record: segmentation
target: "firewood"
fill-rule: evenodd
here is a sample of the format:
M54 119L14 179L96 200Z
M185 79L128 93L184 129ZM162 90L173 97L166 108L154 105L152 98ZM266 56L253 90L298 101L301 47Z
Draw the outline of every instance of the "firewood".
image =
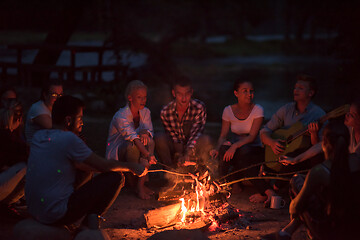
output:
M159 228L169 225L174 221L178 221L177 216L180 213L181 209L181 202L174 204L148 211L144 216L146 221L147 227L150 228L154 227Z

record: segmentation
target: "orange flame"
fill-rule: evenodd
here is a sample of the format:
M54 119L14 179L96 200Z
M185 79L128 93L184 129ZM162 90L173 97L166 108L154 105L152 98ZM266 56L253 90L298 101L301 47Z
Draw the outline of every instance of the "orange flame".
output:
M186 209L185 204L184 198L182 198L180 199L181 203L181 207L182 213L181 211L182 216L181 221L184 222L185 222L186 215L187 211L187 207Z

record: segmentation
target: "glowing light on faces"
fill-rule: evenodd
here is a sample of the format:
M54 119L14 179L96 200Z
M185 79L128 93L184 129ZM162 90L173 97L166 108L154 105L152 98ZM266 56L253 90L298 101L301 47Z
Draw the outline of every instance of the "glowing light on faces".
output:
M355 127L359 125L360 125L360 120L358 112L357 114L357 109L355 105L351 105L349 111L345 116L345 119L344 124L347 126L351 127Z
M147 98L147 92L146 88L139 88L132 92L132 93L128 98L130 105L136 109L140 109L139 110L144 108L146 104Z
M176 85L172 91L173 96L175 99L176 103L182 107L187 107L191 99L193 93L193 89L189 86L181 87L183 86Z
M313 92L310 88L309 83L304 81L297 81L294 87L293 96L294 94L294 101L309 99L313 96Z
M245 83L240 84L239 88L235 91L234 90L234 95L237 97L239 102L247 102L251 103L254 97L254 89L251 83L247 82L243 82Z
M57 99L59 97L63 95L63 87L60 85L54 85L50 86L48 94L45 97L45 104L52 107L54 103Z

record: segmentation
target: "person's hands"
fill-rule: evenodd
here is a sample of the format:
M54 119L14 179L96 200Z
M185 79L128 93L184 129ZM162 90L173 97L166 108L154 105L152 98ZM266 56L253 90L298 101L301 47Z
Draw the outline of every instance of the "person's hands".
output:
M312 122L308 124L308 130L311 135L317 135L319 130L319 126L318 122Z
M154 155L150 155L148 159L149 164L156 164L157 162L157 160Z
M140 140L141 142L144 146L148 145L148 144L150 140L150 136L146 133L142 133L144 134L140 134Z
M233 145L225 152L223 159L223 161L227 162L230 161L233 157L235 153L237 148Z
M283 140L278 139L276 140L272 140L272 141L270 145L270 146L275 154L277 155L282 153L283 151L284 153L285 148L284 143L285 145L285 141Z
M284 156L280 156L279 158L279 162L286 166L289 165L293 165L297 163L296 158L291 157L283 155Z
M218 150L214 149L212 149L212 151L211 149L209 153L212 158L216 158L217 157L219 153Z
M181 161L177 162L181 164L179 165L185 166L196 165L196 162L192 161L192 159L191 158L195 156L194 148L188 148L184 155L179 159Z

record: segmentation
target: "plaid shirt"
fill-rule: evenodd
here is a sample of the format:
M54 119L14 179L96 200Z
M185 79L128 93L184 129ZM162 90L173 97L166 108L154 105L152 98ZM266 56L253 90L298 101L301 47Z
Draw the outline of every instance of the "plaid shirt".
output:
M171 102L162 109L160 116L163 124L166 131L172 138L176 142L185 144L189 148L193 148L197 140L203 131L206 121L206 109L204 103L196 99L192 99L190 102L188 107L181 120L178 119L178 115L176 109L176 102L174 101ZM184 123L188 121L193 122L190 132L189 140L186 143L186 137L183 130Z

